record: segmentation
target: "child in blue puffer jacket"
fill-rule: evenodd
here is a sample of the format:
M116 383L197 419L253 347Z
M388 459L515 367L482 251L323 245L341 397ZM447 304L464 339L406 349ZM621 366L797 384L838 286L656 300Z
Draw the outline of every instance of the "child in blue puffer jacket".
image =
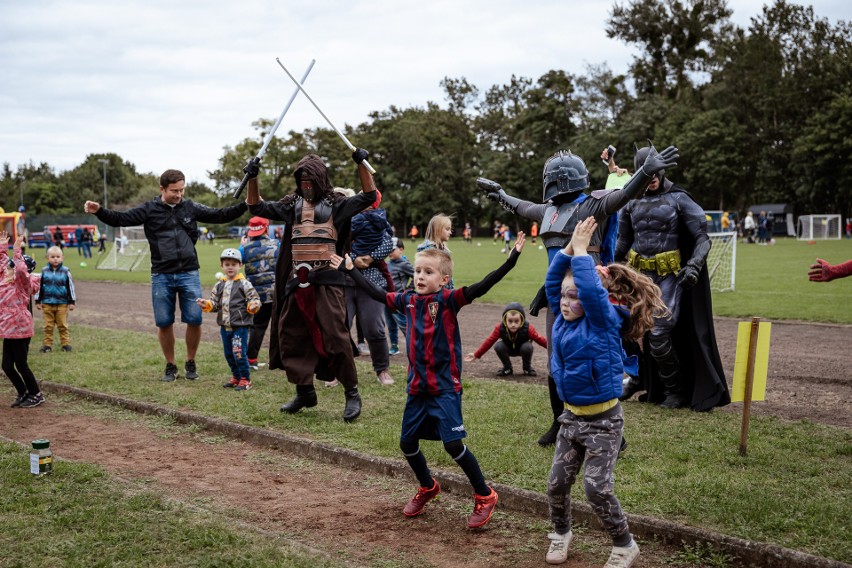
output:
M639 555L639 548L630 533L626 517L615 494L613 473L623 434L623 412L619 402L624 372L637 372L636 356L628 358L622 347L622 338L636 340L653 327L654 316L665 312L658 287L647 277L625 265L597 266L586 250L597 225L592 216L578 224L568 245L555 256L547 272L545 286L548 302L556 317L552 333L551 370L560 398L565 404L548 481L547 494L553 530L548 536L551 542L545 560L552 565L566 562L572 536L570 490L584 461L584 489L592 507L613 540L613 548L606 567L628 568Z

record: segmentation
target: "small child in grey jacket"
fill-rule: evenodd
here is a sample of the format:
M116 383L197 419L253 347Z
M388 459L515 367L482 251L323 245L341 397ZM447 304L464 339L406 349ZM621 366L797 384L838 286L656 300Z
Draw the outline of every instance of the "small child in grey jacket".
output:
M221 265L224 275L213 287L211 299L198 298L196 302L204 312L217 312L217 322L220 326L225 357L233 377L222 386L239 391L252 389L247 351L249 332L253 322L253 314L257 313L261 306L261 300L256 290L240 271L242 267L242 255L236 248L224 249L220 256Z

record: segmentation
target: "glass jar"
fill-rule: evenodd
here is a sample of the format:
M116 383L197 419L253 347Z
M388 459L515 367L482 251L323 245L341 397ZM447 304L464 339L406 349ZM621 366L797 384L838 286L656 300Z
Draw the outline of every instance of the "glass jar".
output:
M40 439L32 441L32 449L30 453L30 472L37 476L42 476L51 473L52 469L52 452L49 447L50 443L48 439Z

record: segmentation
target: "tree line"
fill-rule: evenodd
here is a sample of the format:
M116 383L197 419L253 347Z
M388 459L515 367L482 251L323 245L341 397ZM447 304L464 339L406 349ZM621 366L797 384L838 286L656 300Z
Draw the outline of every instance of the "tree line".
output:
M733 24L726 0L632 0L614 4L605 25L608 36L636 48L630 67L619 74L604 64L588 66L582 76L552 69L536 79L513 75L506 84L481 89L463 77L443 79L444 102L374 111L363 124L344 126L348 137L369 150L388 215L398 229L425 222L438 211L454 214L458 222L486 229L494 219L515 221L478 193L474 181L479 175L498 181L510 193L535 202L541 199L541 172L545 160L557 150L569 148L587 162L595 188L604 186L606 171L597 158L608 143L617 146L616 162L632 170L632 144L677 145L680 151L679 167L668 176L684 186L704 208L741 211L756 203L789 203L796 213L840 213L844 218L852 216L852 27L845 21L833 23L814 14L813 8L779 0L762 8L745 30ZM17 210L19 185L25 182L28 212L39 213L78 213L81 203L103 184L101 159L109 160L109 204L121 209L151 198L158 184L156 174L137 172L132 163L115 154L91 154L76 168L58 174L46 163L21 165L14 172L6 162L0 175L1 205L7 210ZM264 156L260 181L263 195L275 199L294 190L292 170L300 158L311 151L325 157L335 184L358 188L352 163L333 130L321 128L276 135ZM189 184L187 196L214 207L231 203L230 191L239 183L245 163L256 154L275 120L262 118L253 123L256 135L225 147L214 169L208 172L213 185Z

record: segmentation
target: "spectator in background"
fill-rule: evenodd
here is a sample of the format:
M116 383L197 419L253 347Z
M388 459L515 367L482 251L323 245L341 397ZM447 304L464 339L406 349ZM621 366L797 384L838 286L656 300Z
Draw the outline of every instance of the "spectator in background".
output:
M731 221L729 216L729 212L725 211L722 215L721 220L721 228L723 232L729 232L731 225Z
M257 370L259 366L258 357L263 340L271 318L274 298L275 272L278 255L279 243L269 237L269 221L265 218L254 216L249 221L249 227L245 237L246 241L239 248L241 255L244 271L247 278L259 295L261 303L259 310L254 314L252 326L249 335L247 353L248 363L251 368Z
M51 232L48 227L43 233L43 237L45 248L45 256L47 256L47 252L50 247L54 246L53 237Z
M774 226L774 216L771 212L767 214L765 224L766 240L766 244L772 245L776 244L773 236Z
M419 234L419 231L416 225L413 225L410 230L409 232L409 236L412 242L414 242Z
M106 235L106 231L98 231L97 240L99 244L98 254L102 254L106 251L105 247L105 243L107 238Z
M754 243L754 234L756 225L752 210L748 212L743 222L743 235L746 243Z
M63 234L59 226L57 226L53 234L53 238L55 242L55 245L59 247L60 249L64 249L64 239Z
M74 230L74 238L77 246L78 256L83 255L83 247L82 243L83 239L83 227L77 226Z
M92 258L92 253L91 249L93 242L93 236L89 229L84 227L81 232L80 243L80 247L82 247L83 254L84 258Z
M766 244L766 211L761 211L758 218L757 222L758 244Z

